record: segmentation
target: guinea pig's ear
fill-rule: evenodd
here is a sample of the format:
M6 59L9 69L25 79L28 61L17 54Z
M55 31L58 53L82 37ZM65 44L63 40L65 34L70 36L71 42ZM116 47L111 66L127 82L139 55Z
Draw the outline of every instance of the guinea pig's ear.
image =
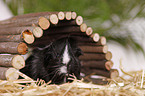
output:
M83 53L81 49L80 48L76 48L75 52L75 56L80 57L78 56L83 55Z

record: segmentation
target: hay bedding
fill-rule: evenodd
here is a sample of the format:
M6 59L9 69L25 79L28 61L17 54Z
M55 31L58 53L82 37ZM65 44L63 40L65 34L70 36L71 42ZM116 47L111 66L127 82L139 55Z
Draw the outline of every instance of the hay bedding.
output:
M5 80L0 80L0 96L145 96L145 75L145 71L126 72L123 69L122 65L120 64L121 65L120 67L121 71L125 74L123 76L112 79L108 79L109 83L106 85L99 85L90 83L86 83L81 80L73 79L75 80L71 83L67 83L59 85L51 84L50 85L51 81L47 83L46 84L44 80L39 80L35 81L30 78L22 73L18 71L17 71L19 75L23 77L25 79L13 80L15 81ZM24 86L23 83L26 83Z
M26 76L22 76L26 79L21 79L13 81L5 80L0 80L0 96L40 96L144 96L145 94L145 92L144 87L145 89L144 80L144 71L133 72L129 72L127 73L122 70L123 71L125 75L121 77L119 77L112 79L107 79L111 82L109 84L105 85L98 85L90 83L86 83L82 81L84 80L79 80L73 79L75 80L71 83L67 83L59 85L51 84L50 86L50 82L46 83L42 80L33 81L33 80ZM23 85L19 83L28 83L25 85ZM129 79L124 79L127 77ZM22 75L22 73L20 74Z

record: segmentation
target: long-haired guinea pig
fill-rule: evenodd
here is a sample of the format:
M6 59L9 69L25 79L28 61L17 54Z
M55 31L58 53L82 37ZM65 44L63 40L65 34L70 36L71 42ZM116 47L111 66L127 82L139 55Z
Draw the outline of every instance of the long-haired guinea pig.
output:
M70 75L76 75L74 76L78 79L80 79L80 74L81 66L79 61L78 58L82 53L82 51L77 47L76 42L74 39L70 38L62 38L42 48L41 47L34 49L31 55L26 61L26 66L22 69L20 71L34 79L34 80L41 79L45 80L47 82L51 80L52 83L59 84L70 81L68 79Z

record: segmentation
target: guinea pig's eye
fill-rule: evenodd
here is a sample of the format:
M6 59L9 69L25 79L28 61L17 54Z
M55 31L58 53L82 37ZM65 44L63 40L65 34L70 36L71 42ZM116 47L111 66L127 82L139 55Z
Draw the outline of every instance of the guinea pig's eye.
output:
M78 56L83 55L83 53L81 49L80 48L76 48L74 54L75 52L75 56L80 57Z
M55 56L59 57L61 55L57 53L57 55Z

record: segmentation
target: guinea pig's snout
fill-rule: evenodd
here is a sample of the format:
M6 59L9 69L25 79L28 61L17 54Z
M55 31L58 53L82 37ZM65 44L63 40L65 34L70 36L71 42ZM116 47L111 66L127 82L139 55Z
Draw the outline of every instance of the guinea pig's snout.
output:
M70 65L67 65L63 64L60 68L60 73L65 74L65 76L68 76L70 74L70 70L68 69L70 69Z
M68 73L67 72L67 66L64 65L60 67L60 72L64 74Z

